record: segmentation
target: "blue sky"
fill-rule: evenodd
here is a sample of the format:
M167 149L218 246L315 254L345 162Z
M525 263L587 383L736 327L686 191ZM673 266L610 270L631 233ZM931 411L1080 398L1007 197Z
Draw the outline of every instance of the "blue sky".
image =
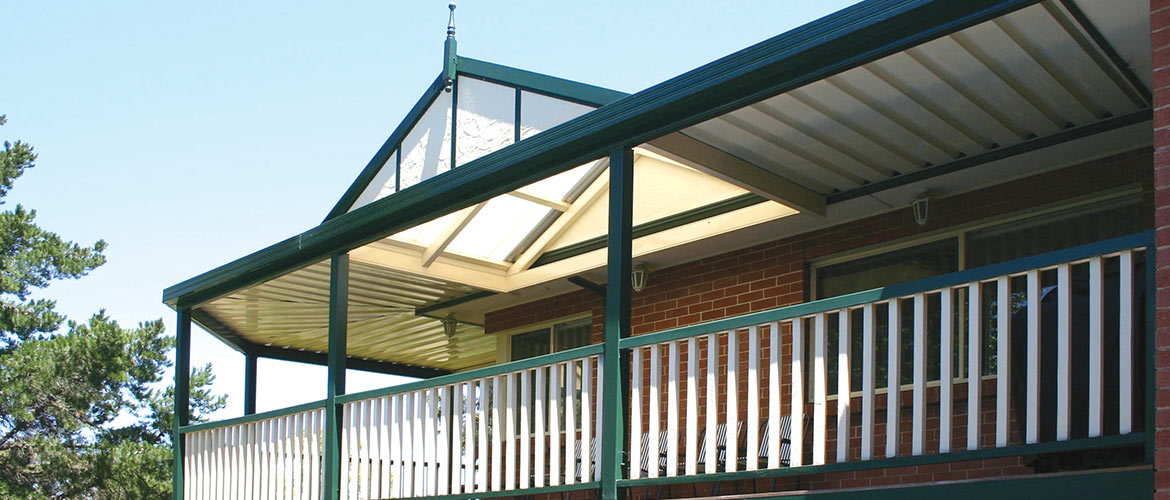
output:
M110 245L107 264L79 281L55 283L41 295L59 300L59 311L80 321L102 308L126 326L162 317L171 329L174 313L159 302L163 288L311 228L323 217L440 70L447 17L446 2L213 2L178 4L167 2L0 2L0 68L0 113L9 115L0 139L29 141L39 153L38 165L19 180L8 201L37 209L40 225L85 245L104 238ZM459 52L463 55L629 92L637 91L847 6L850 1L802 1L655 2L606 0L581 3L460 1L457 16ZM324 369L305 365L261 360L258 405L261 411L324 398ZM242 414L242 357L199 330L193 339L193 363L214 363L218 391L230 395L223 417ZM392 378L350 372L350 392L393 384Z

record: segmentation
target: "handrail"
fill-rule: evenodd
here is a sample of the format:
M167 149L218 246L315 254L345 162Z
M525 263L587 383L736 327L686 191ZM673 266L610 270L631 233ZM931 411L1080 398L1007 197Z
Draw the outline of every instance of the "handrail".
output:
M378 389L343 395L336 398L337 403L345 403L377 397L397 394L453 384L537 367L549 364L572 360L600 354L604 351L602 343L590 345L549 354L463 372L456 373Z
M620 348L628 349L682 339L715 332L733 330L775 321L780 321L892 299L993 278L1090 258L1096 256L1154 244L1154 231L1146 231L1069 248L909 282L857 292L840 296L797 304L735 317L680 327L644 335L622 339L619 343Z
M208 422L184 426L179 428L179 433L183 434L223 427L242 424L299 413L305 411L315 409L324 408L328 401L323 399L290 407L212 422Z

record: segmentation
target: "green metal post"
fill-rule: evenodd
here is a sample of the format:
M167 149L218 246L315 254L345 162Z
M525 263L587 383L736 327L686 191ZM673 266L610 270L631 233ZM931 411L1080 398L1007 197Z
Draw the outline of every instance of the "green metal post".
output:
M177 315L175 344L176 348L175 364L174 417L174 427L172 437L172 444L174 461L173 470L173 491L175 500L181 500L184 496L183 469L184 445L180 428L189 424L189 392L191 315L189 309L184 308L179 310Z
M631 272L633 189L633 153L631 148L623 147L610 152L610 168L607 283L606 288L604 320L604 343L603 396L601 476L600 487L602 500L614 500L620 497L616 482L623 476L625 421L629 372L629 361L619 347L619 340L629 336L631 311Z
M244 415L251 415L256 413L257 374L257 369L258 355L251 353L245 353L245 360L244 403Z
M328 500L337 500L340 495L340 473L341 459L340 454L341 428L339 424L341 416L341 407L335 399L345 393L346 349L349 271L349 256L345 254L335 254L331 259L329 322L328 341L328 378L325 423L325 448L324 497Z

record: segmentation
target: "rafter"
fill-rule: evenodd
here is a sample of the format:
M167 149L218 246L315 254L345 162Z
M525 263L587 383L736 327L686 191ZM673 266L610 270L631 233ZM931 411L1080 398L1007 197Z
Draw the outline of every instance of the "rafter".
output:
M607 173L603 171L569 207L519 257L508 272L509 276L528 269L550 244L558 238L572 222L578 219L608 188L609 180Z
M672 133L649 142L646 147L653 152L684 164L766 198L797 209L803 212L824 215L825 205L823 196L793 181L778 175L763 167L756 165L681 133Z
M478 204L461 210L457 214L444 230L424 251L422 255L422 267L429 267L434 261L458 235L459 233L486 204L488 202L482 202Z
M532 202L562 212L568 210L570 204L563 201L555 200L517 190L507 194L510 196Z

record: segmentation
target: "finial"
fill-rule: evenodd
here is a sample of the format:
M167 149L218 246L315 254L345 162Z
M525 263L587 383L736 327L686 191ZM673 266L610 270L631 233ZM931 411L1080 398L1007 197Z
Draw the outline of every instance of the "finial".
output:
M455 35L455 15L456 3L452 2L448 6L450 11L449 24L447 30L447 36L453 38Z
M455 13L456 5L454 1L449 4L450 16L447 31L447 37L444 48L444 91L449 93L452 92L455 82L457 61L455 31Z

